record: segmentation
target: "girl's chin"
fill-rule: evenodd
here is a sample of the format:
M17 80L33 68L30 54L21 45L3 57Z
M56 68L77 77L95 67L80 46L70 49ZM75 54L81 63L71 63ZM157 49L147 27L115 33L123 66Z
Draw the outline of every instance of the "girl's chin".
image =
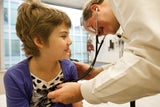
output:
M61 59L70 59L69 55L66 55L66 56Z

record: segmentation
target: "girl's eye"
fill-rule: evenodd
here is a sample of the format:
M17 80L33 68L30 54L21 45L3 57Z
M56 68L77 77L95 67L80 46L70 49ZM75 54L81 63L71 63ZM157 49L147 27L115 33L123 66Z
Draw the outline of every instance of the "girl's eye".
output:
M64 39L68 36L66 35L65 35L60 36Z

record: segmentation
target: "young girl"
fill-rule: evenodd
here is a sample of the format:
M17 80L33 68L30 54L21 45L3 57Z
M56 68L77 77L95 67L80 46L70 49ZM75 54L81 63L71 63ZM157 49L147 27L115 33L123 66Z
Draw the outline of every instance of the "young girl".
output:
M61 103L52 103L47 97L48 92L56 90L56 85L61 83L65 81L70 81L78 78L76 68L72 62L68 59L69 47L72 42L69 37L69 28L71 27L71 23L70 19L67 14L59 10L45 6L39 2L33 2L26 1L19 6L18 11L18 15L17 19L16 28L17 35L21 40L23 44L23 49L29 57L10 68L9 68L4 77L4 81L6 93L7 103L7 107L82 107L81 101L73 104L65 105Z

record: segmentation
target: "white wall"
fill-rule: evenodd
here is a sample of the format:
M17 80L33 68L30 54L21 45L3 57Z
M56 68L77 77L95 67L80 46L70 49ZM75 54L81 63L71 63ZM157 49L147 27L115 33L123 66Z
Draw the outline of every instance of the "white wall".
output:
M4 72L0 72L0 88L1 86L0 91L0 95L5 93L3 80L4 74ZM1 106L0 105L0 107L1 107Z
M0 55L0 70L1 70L5 68L2 66L4 62L3 63L4 57L3 58L4 54L4 51L1 50L4 50L4 44L3 39L4 41L3 36L3 31L4 33L3 24L4 23L3 20L4 19L3 12L3 0L0 0L0 50L1 48ZM1 72L2 71L0 71L0 72Z
M114 35L107 35L101 48L99 54L97 58L97 62L102 62L109 63L112 62L110 63L115 62L118 58L119 60L119 52L120 50L118 42L119 38ZM112 40L114 43L114 49L112 50L111 48L109 51L108 47L109 49L109 40ZM95 48L95 37L92 37L93 43ZM93 54L91 56L91 60L93 60L95 52L93 52ZM101 41L103 37L99 37L99 41Z

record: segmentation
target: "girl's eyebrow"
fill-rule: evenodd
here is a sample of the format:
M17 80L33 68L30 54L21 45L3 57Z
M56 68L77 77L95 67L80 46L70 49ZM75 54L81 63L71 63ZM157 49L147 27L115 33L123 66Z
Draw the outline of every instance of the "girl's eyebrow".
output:
M70 33L66 31L62 31L59 33L64 34L68 34Z
M69 31L63 30L61 30L60 33L69 33Z

